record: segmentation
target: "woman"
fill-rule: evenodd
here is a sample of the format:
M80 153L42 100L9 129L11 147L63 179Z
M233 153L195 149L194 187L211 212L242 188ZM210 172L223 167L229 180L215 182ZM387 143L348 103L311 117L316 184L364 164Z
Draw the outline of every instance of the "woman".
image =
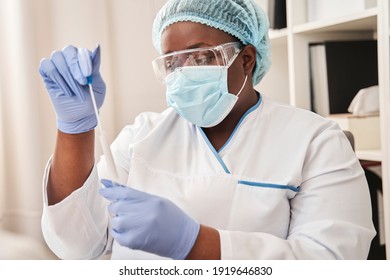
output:
M96 120L87 90L86 79L81 73L77 58L77 49L71 46L42 61L40 70L57 114L58 131L56 148L45 175L45 201L42 225L44 236L51 249L61 258L92 259L110 251L113 259L147 259L151 258L194 259L365 259L375 232L372 225L369 195L364 173L345 136L336 124L308 111L274 103L254 90L253 86L259 83L269 67L268 23L265 13L251 0L169 0L157 15L153 27L153 43L162 56L153 61L156 74L166 86L168 109L161 113L143 113L132 124L124 128L111 147L119 172L120 182L110 182L104 158L94 167L94 130ZM99 73L100 48L91 53L93 65L93 86L99 107L104 103L105 85Z

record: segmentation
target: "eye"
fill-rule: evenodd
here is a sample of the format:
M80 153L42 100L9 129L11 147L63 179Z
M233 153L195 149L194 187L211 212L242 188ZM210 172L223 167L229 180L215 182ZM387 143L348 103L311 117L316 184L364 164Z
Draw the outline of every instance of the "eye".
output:
M200 53L193 56L194 59L196 63L196 65L200 66L211 65L215 64L215 57L212 53L206 52L208 53Z
M173 57L170 59L166 59L165 64L165 68L167 72L173 72L179 65L179 59L177 57Z

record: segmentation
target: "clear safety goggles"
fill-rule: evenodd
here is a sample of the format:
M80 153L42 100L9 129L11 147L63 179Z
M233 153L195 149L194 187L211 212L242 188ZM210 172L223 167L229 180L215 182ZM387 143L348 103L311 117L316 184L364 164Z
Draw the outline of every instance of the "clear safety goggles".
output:
M173 72L182 68L182 67L195 66L224 66L229 67L240 52L243 45L239 42L229 42L217 46L200 48L189 49L180 51L176 51L159 57L153 60L152 63L154 71L158 79L164 82L166 76Z

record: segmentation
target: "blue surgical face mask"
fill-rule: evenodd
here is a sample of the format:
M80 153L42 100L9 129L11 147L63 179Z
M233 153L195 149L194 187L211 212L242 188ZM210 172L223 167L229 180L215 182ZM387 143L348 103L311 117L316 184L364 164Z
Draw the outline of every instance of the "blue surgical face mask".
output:
M212 127L220 123L231 111L238 99L238 97L245 85L247 80L247 75L240 91L235 95L228 92L228 85L227 80L228 68L225 66L189 66L177 69L166 77L165 81L166 87L166 96L168 105L175 109L177 113L190 122L200 127Z

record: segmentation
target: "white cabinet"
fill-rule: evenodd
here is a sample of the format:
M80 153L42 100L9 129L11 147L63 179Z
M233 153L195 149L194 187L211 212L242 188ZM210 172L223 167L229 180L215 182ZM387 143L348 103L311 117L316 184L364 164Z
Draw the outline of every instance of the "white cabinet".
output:
M378 74L380 102L380 121L381 149L373 150L356 150L358 157L363 160L376 161L381 161L383 188L384 226L384 234L387 246L387 258L390 259L390 81L390 63L389 38L390 21L389 17L390 9L388 0L367 1L361 0L366 3L365 8L354 9L351 13L335 14L315 21L309 21L308 10L310 0L287 0L287 28L279 30L270 30L270 37L272 46L271 53L272 66L269 72L256 88L263 94L279 101L310 110L309 43L327 40L352 39L377 39L378 45ZM256 0L266 11L267 7L267 0Z

